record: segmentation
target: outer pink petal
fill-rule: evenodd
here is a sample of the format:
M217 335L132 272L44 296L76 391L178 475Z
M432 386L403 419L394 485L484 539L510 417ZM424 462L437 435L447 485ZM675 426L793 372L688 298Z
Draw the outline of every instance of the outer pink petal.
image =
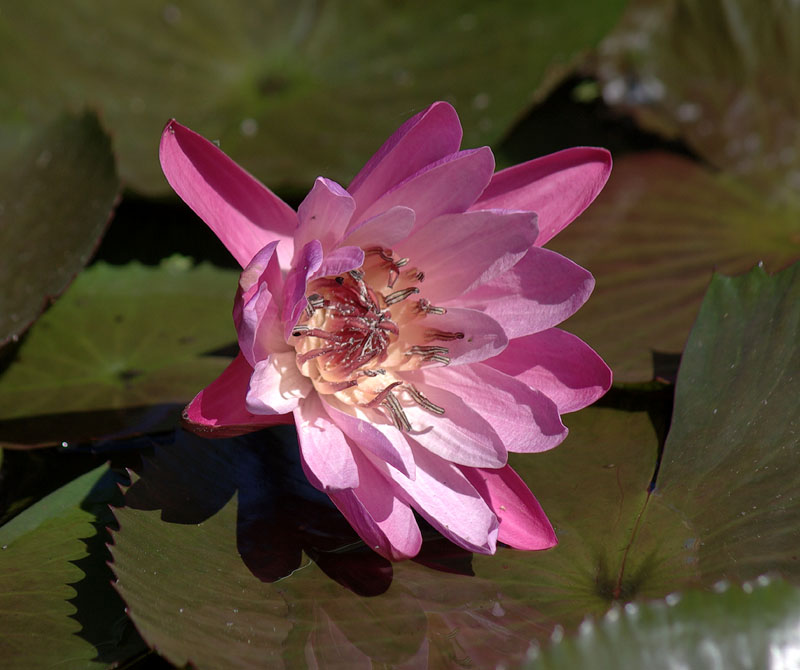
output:
M425 297L434 303L457 297L513 267L533 244L537 236L536 215L530 212L517 212L478 211L470 213L452 214L439 217L422 226L417 226L410 237L395 247L398 256L410 258L414 267L426 273L423 288Z
M308 281L321 267L323 260L323 254L322 247L318 240L311 240L301 250L297 259L288 273L284 287L282 317L284 324L284 337L287 341L292 331L307 303L306 295L306 286Z
M586 302L594 287L594 279L588 271L557 253L546 249L532 248L512 269L454 300L454 304L484 311L498 321L504 328L509 338L519 337L547 329L565 320L573 314Z
M282 336L280 325L280 301L281 275L276 252L277 242L272 242L257 253L241 274L233 311L233 317L237 332L240 349L252 367L256 362L267 357L269 353L287 350L288 346Z
M358 208L361 213L387 191L416 172L458 150L461 142L462 132L458 117L452 106L444 102L436 102L404 123L389 138L352 181L348 189L358 203Z
M268 426L293 423L292 414L274 415L270 416L254 415L246 410L245 399L253 370L241 352L219 377L195 397L185 409L182 418L183 425L189 430L200 435L211 437L230 437L261 429Z
M430 165L401 183L380 197L367 209L357 211L353 218L353 227L358 223L395 206L405 206L414 209L416 217L416 225L420 226L443 214L464 212L478 197L488 184L494 169L494 160L491 150L487 147L464 151L450 155L438 162Z
M536 241L537 247L545 244L586 209L602 189L610 174L612 164L610 152L602 148L578 147L568 149L505 169L495 174L487 188L472 208L477 209L491 208L536 211L539 217L539 235Z
M540 550L550 548L557 544L557 538L551 525L540 505L518 474L509 465L499 469L491 469L461 468L462 472L481 495L500 520L498 540L518 549L529 550Z
M540 391L532 389L520 381L486 365L477 364L450 368L443 368L421 371L408 376L424 383L424 388L431 392L431 400L438 395L433 388L443 390L462 400L464 404L483 418L500 438L508 451L529 453L545 451L557 446L567 435L567 429L562 423L555 403ZM450 413L450 405L437 403L445 409L445 417Z
M356 489L328 492L329 496L367 545L381 555L390 560L396 561L414 557L419 551L422 540L418 525L409 505L394 495L391 485L385 479L366 458L355 451L356 460L358 464L359 485Z
M280 240L279 254L283 265L287 264L293 252L293 236L297 223L296 213L290 207L227 156L213 144L172 119L164 129L160 146L160 160L163 171L172 188L210 227L240 264L244 267L259 250L271 241Z
M411 443L417 465L417 476L413 481L366 453L375 466L395 485L395 490L440 532L454 542L470 551L489 554L495 552L498 527L497 518L480 495L456 466L432 454L415 444L412 439Z
M313 239L319 240L326 254L333 250L343 237L355 209L355 202L348 192L337 183L318 176L312 189L298 208L299 225L295 235L296 252Z
M612 381L612 371L592 349L576 336L555 328L525 337L511 340L508 346L500 355L484 362L492 367L514 377L529 386L543 392L557 404L559 413L575 411L592 404L610 388Z
M301 374L295 362L296 356L294 350L284 352L273 353L266 359L258 361L252 374L245 402L248 411L254 414L265 415L284 414L294 411L303 398L314 392L310 379Z
M402 373L403 379L411 383L434 404L444 409L444 414L437 415L415 404L404 403L404 411L412 427L406 434L422 447L448 461L473 467L502 467L507 461L506 447L491 424L483 417L481 412L465 403L459 396L447 390L427 384L429 379L435 380L435 370L428 373L419 371Z
M355 488L359 485L359 473L351 446L343 433L329 418L318 395L311 392L300 404L294 413L300 447L301 463L308 478L313 485L327 493Z
M325 404L327 413L334 422L359 448L371 451L374 455L390 464L412 480L415 475L415 466L411 449L402 433L394 426L371 420L363 414L359 417L359 412L356 408L345 406L334 398L322 400Z
M449 306L445 315L428 314L420 321L404 327L403 336L410 342L423 342L428 345L445 347L449 351L446 355L450 360L449 365L458 365L477 362L499 355L507 345L508 340L504 329L496 320L480 311ZM461 338L452 339L454 335L463 334ZM443 339L435 337L437 332L441 333Z
M415 216L413 209L406 207L398 206L392 208L358 224L352 229L344 240L342 244L358 246L364 248L378 246L391 248L408 236L414 224Z

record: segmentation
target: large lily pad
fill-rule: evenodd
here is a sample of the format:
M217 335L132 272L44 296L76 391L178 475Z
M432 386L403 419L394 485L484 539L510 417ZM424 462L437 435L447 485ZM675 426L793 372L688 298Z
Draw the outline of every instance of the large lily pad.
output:
M753 668L792 668L798 664L797 625L800 620L800 590L783 582L771 582L764 577L754 583L748 583L742 588L719 588L716 593L693 591L683 594L671 594L665 601L614 608L599 622L585 621L576 637L560 639L542 652L535 650L529 655L534 658L524 667L528 670L616 670L620 668L648 668L654 670L667 670L675 668L725 668L731 670L749 670Z
M713 270L729 274L741 273L762 261L768 270L777 270L800 258L800 208L766 202L762 194L727 175L716 174L688 159L660 152L626 156L617 161L609 183L596 202L580 218L549 245L590 270L596 276L596 290L586 305L568 322L568 327L596 348L613 369L616 381L644 381L652 379L654 352L681 353Z
M602 615L613 603L655 598L692 586L710 587L720 579L745 580L775 570L794 583L800 581L796 553L800 508L796 413L791 406L800 376L800 353L796 334L800 317L800 265L771 278L760 268L739 279L715 278L681 367L674 421L652 489L670 404L661 391L618 391L601 407L568 416L571 435L561 447L545 454L514 457L513 462L551 517L561 544L549 551L530 553L501 548L495 556L470 556L431 535L417 561L391 565L367 551L325 499L303 479L290 429L215 442L186 437L159 451L127 494L113 551L119 589L143 638L174 662L214 668L223 651L237 664L264 657L293 668L313 658L319 667L375 662L424 667L426 662L450 668L469 662L481 667L522 661L531 639L547 640L558 625L574 630L586 614Z
M17 352L16 359L0 378L0 441L9 444L43 444L95 437L123 430L134 432L143 426L151 430L173 425L183 404L222 371L229 359L210 354L236 340L230 312L237 272L201 265L193 267L190 260L175 256L155 268L132 264L121 268L99 263L84 272L58 303L41 319ZM141 421L138 425L130 420L134 417Z
M66 116L35 133L17 126L0 128L0 237L0 346L19 337L52 301L59 296L89 260L109 220L119 189L109 138L101 128L96 117L88 113L78 117Z
M76 479L42 500L0 528L0 655L3 659L3 667L11 670L63 666L74 668L104 668L110 661L130 658L143 651L142 643L124 614L122 603L110 587L102 535L96 542L98 517L108 522L106 506L97 507L98 502L107 500L117 486L106 465Z
M114 135L123 179L134 188L153 194L168 191L153 155L165 120L175 117L207 136L220 139L223 147L270 185L308 186L320 172L339 180L348 180L385 138L406 116L440 98L454 101L462 115L469 145L495 142L539 90L544 91L580 52L593 46L617 20L625 1L552 3L517 0L499 5L472 0L465 2L325 2L280 0L174 3L151 0L126 4L101 12L92 0L72 0L54 3L7 3L0 17L0 87L5 91L0 117L40 120L66 105L99 104Z
M704 159L758 187L767 200L798 203L800 190L800 127L797 123L797 110L800 105L800 55L796 37L800 29L800 12L796 4L782 0L635 0L617 29L602 42L599 71L606 101L635 114L641 123L668 136L679 137Z

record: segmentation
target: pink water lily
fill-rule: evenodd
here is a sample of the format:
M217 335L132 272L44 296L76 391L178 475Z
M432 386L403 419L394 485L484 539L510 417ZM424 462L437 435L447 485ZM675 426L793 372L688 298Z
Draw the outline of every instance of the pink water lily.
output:
M203 435L230 436L281 423L296 424L303 467L312 484L327 493L370 548L393 561L415 556L422 540L413 509L453 542L473 552L494 553L497 540L520 549L545 549L557 543L555 533L536 499L507 463L507 452L540 452L557 446L568 433L559 415L590 405L610 387L611 373L600 357L578 338L555 327L586 301L595 284L590 272L542 246L584 210L605 184L611 168L610 154L601 148L572 148L495 173L491 149L459 150L462 130L454 108L439 101L404 123L367 163L347 188L320 176L296 212L204 138L174 121L166 126L159 151L164 174L176 192L207 223L243 267L233 311L241 352L226 370L185 408L184 425Z

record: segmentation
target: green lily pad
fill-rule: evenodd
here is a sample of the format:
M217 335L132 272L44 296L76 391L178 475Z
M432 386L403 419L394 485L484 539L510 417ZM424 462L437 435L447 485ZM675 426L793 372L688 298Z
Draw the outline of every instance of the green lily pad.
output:
M546 641L558 626L575 631L586 614L600 616L615 603L653 599L694 586L710 587L720 579L743 581L774 570L795 584L799 581L797 554L800 505L796 400L800 368L800 264L772 277L759 268L740 278L715 277L682 362L671 431L658 462L671 404L664 390L614 391L604 404L566 417L571 434L562 446L545 454L515 456L511 461L539 499L554 524L560 545L546 552L523 552L501 547L495 556L471 556L431 534L418 560L391 565L365 548L325 498L303 479L291 430L267 431L232 440L204 441L186 435L159 451L127 493L113 552L117 585L142 636L174 663L214 668L223 654L241 666L257 658L280 658L289 668L313 657L321 667L371 662L424 667L428 664L489 666L522 662L531 640Z
M98 516L108 522L108 512L104 505L97 506L101 500L108 500L109 488L116 491L116 485L106 466L100 466L43 499L0 528L0 630L0 652L4 666L10 670L59 666L66 663L72 668L104 668L109 662L130 658L144 651L143 644L125 616L122 602L110 587L103 533L98 537L96 525ZM88 599L92 606L86 608L87 589L94 593Z
M767 202L761 193L724 174L716 174L688 159L661 152L626 156L617 161L607 187L587 211L548 245L590 270L596 277L596 290L585 306L565 326L592 344L613 369L616 381L646 381L653 378L654 352L681 353L714 269L725 274L742 273L762 261L768 270L775 271L800 258L800 208Z
M0 245L0 347L10 340L16 341L50 303L58 297L88 261L95 249L109 221L119 190L119 186L109 140L93 113L80 116L64 116L36 133L16 125L0 129Z
M760 266L742 277L730 278L715 275L683 357L677 386L672 426L664 450L653 507L647 511L646 522L666 533L668 520L678 516L683 560L696 562L696 578L703 584L722 579L742 581L773 570L796 583L800 582L800 474L797 457L800 441L800 418L797 401L800 390L800 262L771 278Z
M230 359L212 353L236 340L230 314L237 273L204 264L194 267L189 259L174 256L155 268L134 263L120 268L98 263L85 271L57 304L42 318L19 349L14 361L0 378L0 441L8 446L44 444L97 437L118 431L137 432L131 418L139 418L149 430L173 426L183 405L225 368ZM44 429L35 425L45 420Z
M529 655L533 657L525 666L526 670L610 670L647 667L656 670L717 667L735 670L748 670L752 668L791 668L798 664L797 622L800 617L800 591L784 582L761 578L754 584L749 582L742 588L721 588L715 593L695 591L668 596L667 601L613 608L601 621L586 621L575 638L562 638L542 651L535 650Z
M759 189L765 200L798 204L800 189L800 130L796 122L800 96L800 52L796 48L796 36L800 30L800 13L793 3L776 0L755 3L748 0L634 0L618 28L601 43L599 69L605 101L635 115L642 125L671 137L679 137L705 160Z
M307 188L319 173L341 181L349 180L378 146L406 117L438 99L452 100L462 114L468 147L497 141L537 92L544 93L584 50L593 47L619 17L625 0L609 2L532 3L521 0L497 5L471 0L467 2L313 2L252 1L169 3L153 0L128 3L111 11L98 11L92 0L72 0L44 5L10 2L0 17L0 86L6 94L0 106L0 118L40 121L65 105L98 104L114 137L122 177L132 188L152 194L168 192L154 155L163 125L172 116L211 138L219 138L223 148L269 185Z

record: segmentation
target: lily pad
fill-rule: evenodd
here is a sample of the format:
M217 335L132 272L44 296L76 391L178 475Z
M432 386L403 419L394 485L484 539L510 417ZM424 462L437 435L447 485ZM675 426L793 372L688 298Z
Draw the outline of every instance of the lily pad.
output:
M642 125L671 137L679 137L708 162L758 188L767 201L798 203L800 191L800 127L796 122L800 96L800 51L795 38L800 30L800 12L795 4L781 0L767 0L756 3L746 0L634 0L617 29L602 42L599 69L605 101L635 115Z
M128 3L111 11L99 11L92 0L71 0L57 3L10 3L0 15L0 60L7 65L0 72L0 85L5 93L0 118L26 118L39 123L64 105L98 104L114 136L122 178L135 189L154 195L168 190L153 155L163 124L172 116L211 138L219 138L224 149L271 186L308 187L320 172L341 182L351 178L380 143L411 113L443 97L459 106L470 147L498 140L538 91L544 93L584 50L592 48L619 17L625 0L598 3L587 0L557 4L516 0L498 5L472 0L464 2L318 2L252 1L172 3L152 0Z
M766 202L762 194L728 175L715 173L688 159L660 152L625 156L616 162L610 181L593 206L548 245L592 271L597 281L593 296L566 325L593 346L613 368L616 381L647 381L653 378L653 356L659 352L681 353L714 269L725 274L740 274L760 262L773 272L800 258L800 208Z
M304 481L290 427L217 442L186 436L159 451L127 493L113 552L117 585L142 636L174 663L214 668L223 653L236 664L278 656L289 668L313 657L320 667L375 662L422 667L429 663L486 667L523 661L530 639L547 640L558 625L574 631L586 614L601 615L615 603L657 598L693 586L710 587L720 579L749 580L771 570L800 583L796 552L800 515L796 412L792 405L799 379L800 264L771 278L760 268L740 278L715 277L682 362L671 434L660 452L671 406L663 391L615 391L603 406L567 416L571 434L562 446L545 454L517 456L512 461L553 521L560 544L547 552L523 552L501 547L495 556L471 556L430 533L417 560L391 565L365 548L324 497Z
M94 114L87 113L80 116L65 116L34 133L19 127L4 127L0 132L0 236L0 340L0 346L19 337L52 301L60 295L91 257L109 221L119 190L119 186L109 140Z
M230 359L213 353L236 340L229 312L238 273L204 264L196 266L187 258L171 257L155 268L134 264L116 268L99 262L80 275L67 293L43 317L19 348L15 359L0 378L0 441L7 445L42 444L98 437L122 431L137 432L137 425L129 420L134 416L149 430L174 426L181 407L225 368ZM46 418L46 429L26 430ZM97 423L98 413L105 419Z
M93 507L98 498L106 500L116 486L107 466L102 466L76 479L42 500L0 528L0 629L0 652L4 667L12 670L36 667L54 667L68 662L71 668L102 668L112 661L130 658L144 651L142 643L126 618L121 601L109 586L103 541L95 542L97 514L108 513ZM95 594L88 612L84 610L82 594L88 586Z
M798 665L797 624L800 619L800 590L783 582L760 578L754 583L747 583L743 587L725 588L723 584L715 593L696 591L669 595L666 601L612 608L601 621L587 621L582 624L578 635L572 638L557 637L558 641L541 651L531 651L532 660L525 665L526 670L610 670L647 667L656 670L720 667L732 670L748 670L752 668L789 668Z

